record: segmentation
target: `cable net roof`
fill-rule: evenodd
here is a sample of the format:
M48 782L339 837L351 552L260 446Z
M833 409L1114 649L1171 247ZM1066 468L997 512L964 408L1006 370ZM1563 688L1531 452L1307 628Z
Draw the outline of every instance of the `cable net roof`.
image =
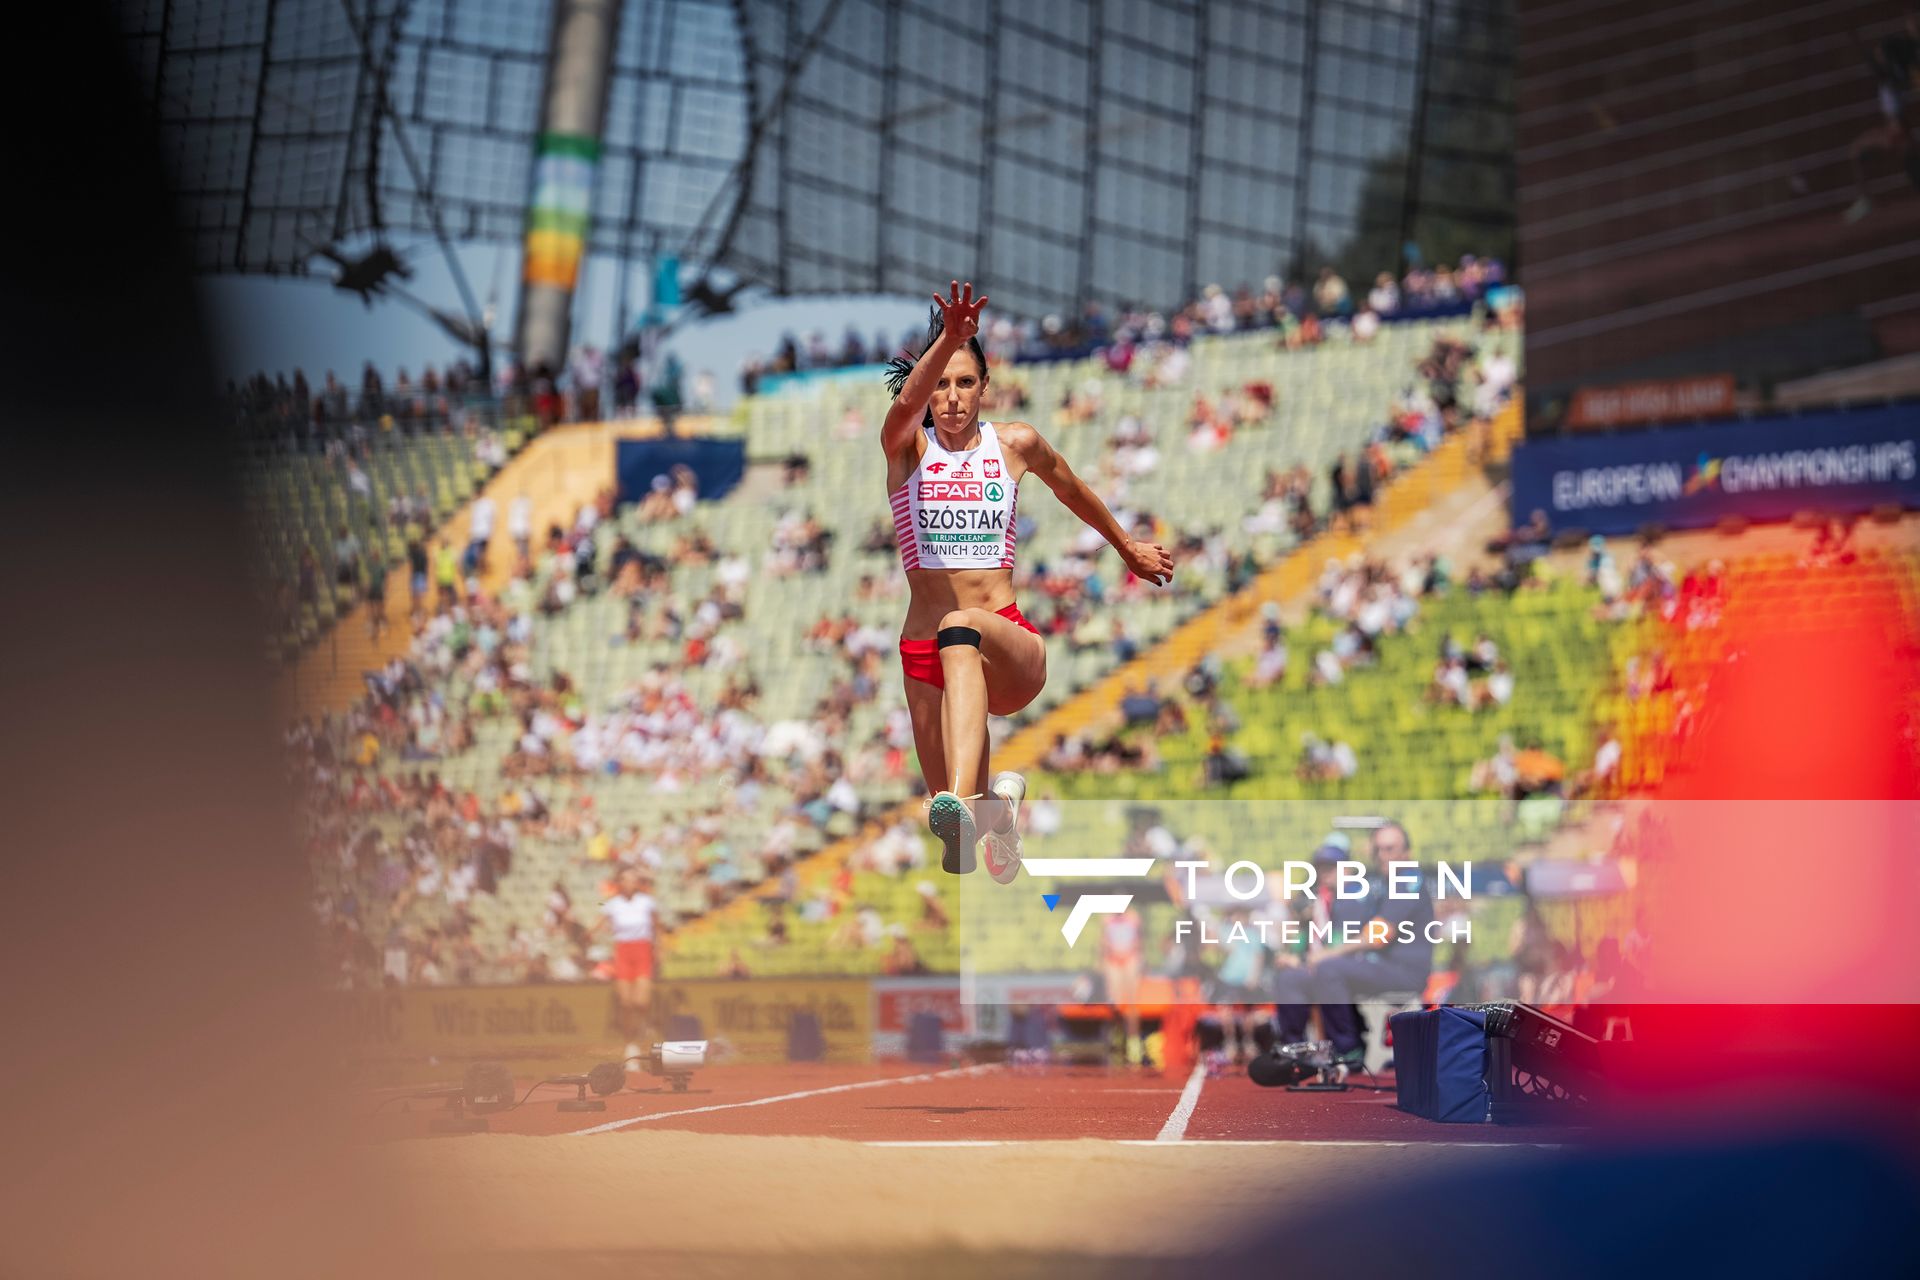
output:
M998 307L1032 315L1088 300L1163 302L1319 261L1390 267L1411 239L1430 257L1506 250L1512 238L1511 0L1199 0L1060 0L930 5L883 0L623 0L589 240L590 253L641 256L663 251L783 293L879 291L917 296L956 274L984 281ZM123 6L125 35L145 77L204 271L301 272L317 247L442 227L454 241L517 241L523 232L553 0L135 0Z

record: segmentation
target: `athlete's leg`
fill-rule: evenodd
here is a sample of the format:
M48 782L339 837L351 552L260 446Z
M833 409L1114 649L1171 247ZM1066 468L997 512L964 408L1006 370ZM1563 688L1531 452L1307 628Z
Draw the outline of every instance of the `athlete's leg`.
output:
M1044 686L1046 659L1043 639L999 614L981 609L952 610L942 618L940 627L944 640L939 650L945 684L942 706L942 737L945 759L955 776L941 786L964 798L982 793L987 777L987 715L1010 715L1029 704Z
M975 863L974 847L978 837L968 804L949 793L952 786L942 734L944 696L941 688L907 676L906 688L917 753L929 796L928 827L942 843L941 868L949 874L971 873Z
M942 689L910 677L904 677L905 690L912 727L917 759L929 796L949 788L953 781L947 770L942 730Z
M977 826L980 832L999 831L1008 824L1009 809L1007 802L989 789L993 774L990 766L991 746L990 735L982 733L976 770L973 775L984 796L972 802ZM975 795L974 790L957 793L965 796Z

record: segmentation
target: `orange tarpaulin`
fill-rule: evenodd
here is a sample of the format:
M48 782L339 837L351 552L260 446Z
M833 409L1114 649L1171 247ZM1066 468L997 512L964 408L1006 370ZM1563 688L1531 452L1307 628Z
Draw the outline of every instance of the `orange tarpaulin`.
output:
M1199 983L1192 979L1174 979L1162 976L1146 976L1140 982L1138 998L1125 1006L1136 1011L1144 1018L1163 1018L1170 1008L1180 1005L1195 1003L1199 1001ZM1059 1006L1059 1015L1062 1019L1101 1020L1113 1018L1122 1006L1103 1002Z

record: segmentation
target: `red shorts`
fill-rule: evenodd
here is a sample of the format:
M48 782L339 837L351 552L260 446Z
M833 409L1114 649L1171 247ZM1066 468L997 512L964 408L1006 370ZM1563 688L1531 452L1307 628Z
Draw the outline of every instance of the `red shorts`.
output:
M921 640L900 640L899 647L904 672L908 677L939 688L944 688L944 676L938 653L937 637ZM1037 635L1038 631L1022 614L1016 603L997 611L998 615Z
M651 940L615 942L614 974L616 981L629 982L641 979L651 979L654 974L653 944Z

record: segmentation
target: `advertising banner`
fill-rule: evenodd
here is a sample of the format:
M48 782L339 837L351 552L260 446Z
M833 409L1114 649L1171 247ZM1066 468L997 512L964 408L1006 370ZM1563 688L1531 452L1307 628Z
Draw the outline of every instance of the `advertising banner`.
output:
M877 979L873 981L873 1051L876 1057L900 1057L906 1053L907 1033L914 1015L930 1012L938 1016L950 1043L1001 1040L1007 1033L1005 1010L1010 1006L1056 1006L1075 999L1075 973L970 976L964 983L961 975L952 975Z
M1515 524L1524 523L1536 509L1544 511L1555 530L1574 528L1607 535L1629 534L1650 523L1679 528L1710 526L1731 515L1756 520L1787 519L1804 510L1833 514L1864 512L1886 502L1920 508L1920 402L1715 425L1680 427L1619 436L1529 440L1514 452L1512 467L1512 508Z
M341 1007L360 1055L371 1060L414 1060L435 1057L449 1061L603 1055L619 1047L623 1039L614 1018L615 996L609 984L583 983L454 988L402 987L343 994ZM655 986L656 1011L664 1031L666 1018L679 1014L699 1018L702 1035L715 1042L716 1060L775 1062L786 1059L788 1026L796 1010L811 1012L819 1022L829 1061L866 1061L873 1018L867 980L857 978L725 980L665 982Z
M600 984L535 985L457 988L416 987L353 992L342 995L351 1027L351 1039L363 1057L405 1059L436 1057L451 1060L553 1056L619 1044L612 1018L614 996L611 986Z
M657 1010L662 1016L689 1015L699 1019L702 1035L715 1043L716 1055L730 1061L777 1062L786 1059L789 1026L795 1012L806 1011L818 1020L829 1062L863 1062L869 1060L872 1025L870 982L865 978L757 979L668 981L656 987Z
M1735 412L1735 378L1724 373L1699 377L1582 388L1574 395L1566 425L1576 429L1593 429L1728 416Z

